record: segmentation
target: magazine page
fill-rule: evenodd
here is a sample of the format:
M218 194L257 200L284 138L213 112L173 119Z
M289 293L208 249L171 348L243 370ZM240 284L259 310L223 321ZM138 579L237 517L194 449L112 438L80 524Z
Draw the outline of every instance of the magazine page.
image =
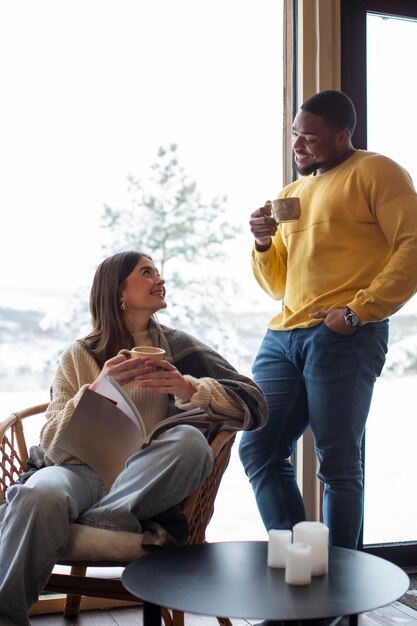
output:
M131 455L140 450L144 442L144 434L138 421L127 415L112 401L100 394L87 389L84 393L58 443L59 447L88 465L100 475L108 490L118 475L123 470L126 461Z
M150 433L145 432L142 419L137 409L122 388L110 377L105 377L99 387L100 391L93 391L89 389L85 391L58 442L59 447L88 465L100 475L108 490L116 478L123 469L128 458L150 443L152 439L167 429L182 424L192 425L204 431L208 430L212 423L203 409L197 408L176 414L157 423Z
M143 431L145 431L145 428L139 412L132 400L115 379L110 376L104 376L95 389L96 393L99 393L114 402L118 408L124 412L128 416L135 421L139 421Z

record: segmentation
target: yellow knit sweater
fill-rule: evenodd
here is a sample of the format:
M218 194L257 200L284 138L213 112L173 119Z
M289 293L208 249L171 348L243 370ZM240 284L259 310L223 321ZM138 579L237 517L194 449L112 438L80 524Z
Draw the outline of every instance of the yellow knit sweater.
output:
M417 291L417 196L410 177L404 169L388 158L378 154L359 150L341 164L321 176L303 177L283 189L281 197L300 196L302 211L301 220L280 225L270 248L262 253L253 248L252 263L254 275L261 287L274 298L283 301L282 311L270 319L269 328L277 330L307 327L319 324L320 320L308 318L309 313L320 310L348 306L360 317L362 323L383 320L395 312Z

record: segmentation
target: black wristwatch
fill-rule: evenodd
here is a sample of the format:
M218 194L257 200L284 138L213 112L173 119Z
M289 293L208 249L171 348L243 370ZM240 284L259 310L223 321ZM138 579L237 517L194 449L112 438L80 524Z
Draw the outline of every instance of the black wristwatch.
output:
M346 325L347 325L354 328L359 327L361 323L358 315L356 315L347 305L343 310L344 318Z

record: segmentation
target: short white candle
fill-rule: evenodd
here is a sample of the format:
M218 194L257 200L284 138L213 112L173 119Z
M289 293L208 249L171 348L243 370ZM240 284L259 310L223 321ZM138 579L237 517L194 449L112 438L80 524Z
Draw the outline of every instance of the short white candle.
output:
M286 546L287 554L285 574L285 583L292 585L307 585L311 583L311 557L312 553L311 546L307 544L299 542L295 542Z
M280 568L284 568L286 563L286 558L287 554L286 549L287 545L291 543L292 537L292 531L290 530L270 529L268 533L269 540L268 545L268 558L267 562L269 567Z
M301 542L309 544L312 549L312 576L319 576L327 574L328 570L328 554L329 550L328 545L329 530L327 526L320 522L310 522L307 521L296 524L293 528L293 538L294 542Z

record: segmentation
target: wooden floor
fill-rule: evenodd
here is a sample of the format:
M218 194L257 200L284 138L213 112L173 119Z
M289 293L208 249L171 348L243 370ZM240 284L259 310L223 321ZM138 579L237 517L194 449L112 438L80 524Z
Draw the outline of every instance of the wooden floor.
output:
M85 611L80 613L79 617L73 620L64 619L61 615L53 614L41 616L32 616L31 621L32 626L142 626L142 609L136 607L114 609ZM417 612L398 601L391 605L359 616L359 626L417 626ZM215 618L196 615L186 614L185 619L185 626L219 626ZM233 626L250 626L254 621L232 619Z

